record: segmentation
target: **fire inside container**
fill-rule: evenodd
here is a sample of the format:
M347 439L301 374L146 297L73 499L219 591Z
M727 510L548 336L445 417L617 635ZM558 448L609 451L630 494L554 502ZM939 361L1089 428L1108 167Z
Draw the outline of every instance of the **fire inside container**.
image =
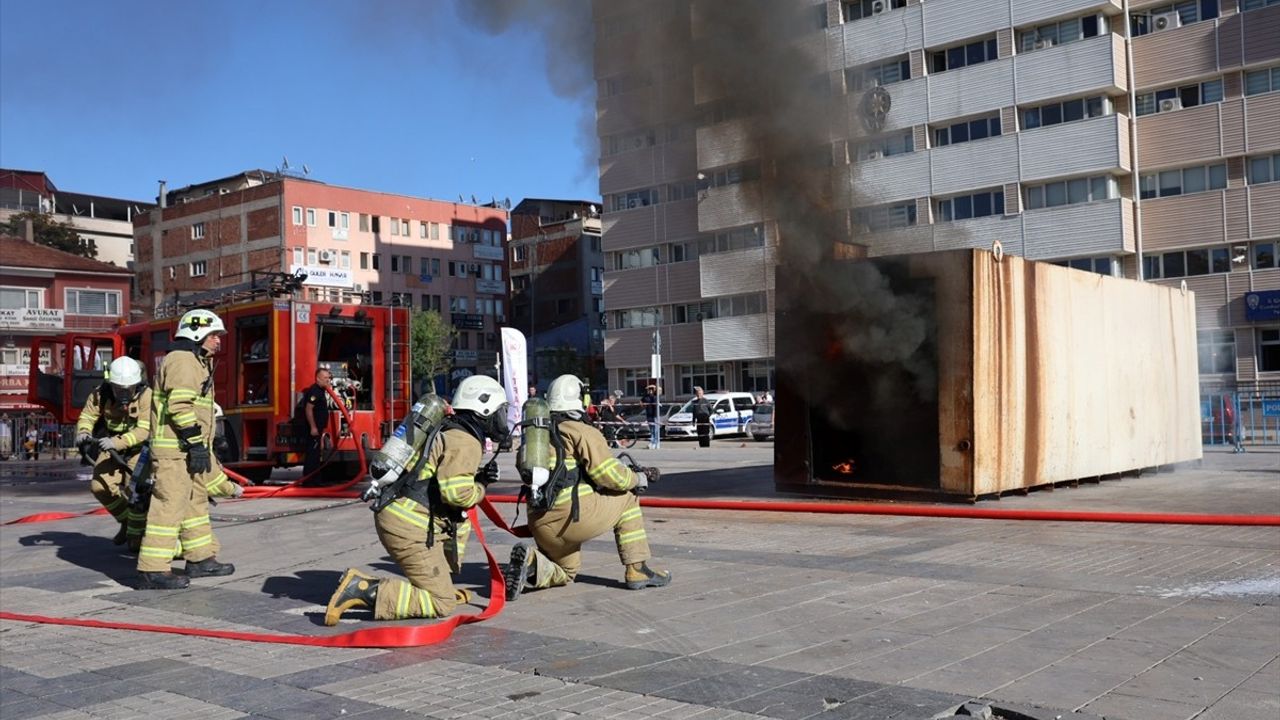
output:
M1193 293L979 251L963 250L864 260L832 261L809 273L779 271L777 340L779 369L774 479L778 490L828 496L940 495L964 499L1171 464L1200 457L1194 299Z

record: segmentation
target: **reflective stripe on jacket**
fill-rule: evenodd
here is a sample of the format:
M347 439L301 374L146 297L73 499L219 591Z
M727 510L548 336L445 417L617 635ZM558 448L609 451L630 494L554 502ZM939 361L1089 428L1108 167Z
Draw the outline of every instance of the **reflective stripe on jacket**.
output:
M166 355L156 376L152 398L152 450L156 457L185 457L179 443L178 429L196 426L200 429L199 437L211 447L214 431L214 399L210 363L188 350L174 350Z

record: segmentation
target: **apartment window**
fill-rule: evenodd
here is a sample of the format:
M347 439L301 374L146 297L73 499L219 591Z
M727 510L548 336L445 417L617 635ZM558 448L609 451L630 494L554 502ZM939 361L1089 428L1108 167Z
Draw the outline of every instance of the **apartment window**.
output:
M441 269L441 263L440 259L436 258L431 258L431 274L434 276L439 276Z
M467 313L469 306L469 298L462 296L450 296L449 301L450 312Z
M339 214L339 228L344 231L349 229L349 213L343 212Z
M351 265L351 252L343 249L340 253L340 268L345 269L350 269Z
M692 181L668 184L666 187L668 202L674 202L682 200L690 200L695 198L696 194L696 184Z
M1280 66L1270 68L1266 68L1254 71L1245 72L1245 95L1253 95L1280 90Z
M917 225L917 209L915 201L906 203L858 209L855 212L855 220L857 225L865 227L868 231L875 232L896 228L902 228Z
M1158 28L1156 18L1167 17L1176 12L1178 26L1216 18L1219 14L1219 0L1188 0L1180 3L1149 8L1130 15L1132 35L1136 37L1167 28Z
M301 247L295 247L292 249L293 265L300 266L304 264L304 256L305 250Z
M1113 276L1118 265L1111 257L1105 256L1104 257L1078 258L1055 261L1051 264L1108 276Z
M699 257L698 244L694 242L686 243L674 243L670 245L669 256L671 262L682 262L695 260Z
M1023 31L1019 35L1019 52L1029 52L1044 49L1104 34L1109 30L1107 16L1094 14L1039 26Z
M526 261L528 254L526 245L516 245L513 249L513 257L514 261L521 262Z
M1198 361L1199 371L1202 374L1227 373L1234 372L1236 368L1235 341L1235 335L1233 330L1206 330L1197 332Z
M303 223L303 209L299 206L294 206L292 209L292 224L296 226L301 226Z
M1254 10L1273 5L1280 4L1280 0L1241 0L1240 9L1244 11Z
M65 294L65 312L69 314L103 316L118 316L120 312L121 293L117 291L89 290L80 289L66 289Z
M359 226L359 230L362 232L369 232L369 224L370 216L367 214L361 213L358 220Z
M642 71L623 74L600 81L601 97L612 97L623 93L630 92L650 86L653 82L652 74L647 71Z
M371 300L373 304L377 305L381 305L383 302L383 295L382 291L373 291L371 294Z
M429 239L434 240L440 240L440 223L430 223L430 234Z
M710 393L726 388L724 368L722 364L716 363L699 364L679 365L676 369L679 380L681 394L692 395L694 386L703 388L705 392Z
M660 249L656 247L620 251L616 254L615 269L619 270L653 266L660 264Z
M1273 372L1280 371L1280 329L1265 329L1258 329L1258 371L1263 372Z
M891 61L874 65L846 68L844 72L847 92L861 92L877 86L884 86L911 79L909 59L904 56Z
M1118 198L1118 188L1115 178L1109 175L1080 178L1025 187L1024 196L1027 210Z
M1275 267L1280 267L1280 263L1277 262L1276 243L1267 242L1265 243L1258 243L1253 246L1252 259L1252 267L1256 269L1267 269Z
M1230 272L1229 248L1218 247L1169 252L1143 259L1148 262L1144 265L1144 274L1148 279L1189 277Z
M405 237L410 237L410 224L409 220L405 219L400 219L400 226L401 230L400 234Z
M699 173L698 189L706 189L732 185L759 179L760 175L759 162L752 162L706 171Z
M912 132L908 131L903 133L871 140L859 144L857 154L858 160L871 160L901 154L914 152L914 138Z
M39 289L15 287L2 287L0 291L0 309L16 309L39 308L43 307L43 291Z
M573 298L562 298L556 300L556 311L558 315L569 315L574 313L576 304Z
M380 270L380 253L372 253L372 270Z
M601 237L597 235L590 235L590 250L597 253L602 252L601 243Z
M318 261L317 256L317 249L307 248L307 265L312 266L316 266Z
M728 230L704 236L698 240L698 255L704 255L762 247L766 244L763 225L753 225Z
M207 275L207 261L203 260L199 261L196 261L189 264L189 277L202 277Z
M328 228L338 228L338 215L336 211L328 211L327 214Z
M676 305L672 307L672 323L677 324L696 323L717 317L717 304L715 300L705 302Z
M430 267L430 259L425 257L420 259L420 270L419 272L420 276L431 276Z
M316 227L316 210L311 208L306 208L306 222L307 226L312 227Z
M1004 214L1004 196L1002 190L993 190L939 200L937 204L937 215L940 222L946 222Z
M934 128L934 146L938 147L978 140L1001 135L1001 123L1000 118L998 114L992 116Z
M419 223L419 239L428 239L428 223L424 221Z
M655 187L646 189L614 194L607 196L610 211L619 211L659 204L659 192Z
M656 146L656 140L657 134L655 129L650 128L607 136L602 141L602 155L609 156L630 151Z
M1280 181L1280 154L1272 154L1274 155L1249 158L1248 163L1248 184L1259 184Z
M656 307L642 307L618 311L614 312L615 321L614 328L654 327L662 324L662 315L660 309Z
M938 73L957 69L998 59L996 37L992 37L930 53L930 72Z
M764 293L753 293L749 294L716 298L716 317L728 317L759 314L764 312L765 302Z
M1111 114L1112 106L1110 98L1104 96L1086 97L1023 109L1021 114L1022 120L1022 129L1027 130Z
M1223 101L1223 81L1219 78L1196 84L1187 85L1136 95L1138 116L1161 112L1167 112L1199 105Z
M170 280L176 279L176 266L170 265L172 266L168 266L168 276Z
M646 387L649 381L649 369L623 369L621 377L621 383L626 396L635 397L640 397L644 395Z
M1140 179L1140 199L1175 196L1207 191L1224 189L1227 184L1226 163L1213 165L1171 170L1142 175Z
M775 372L775 363L771 360L740 361L740 374L741 384L739 388L743 392L760 393L776 388Z
M359 257L359 268L363 270L369 269L369 253L365 252L360 252Z
M394 218L388 218L390 227L390 234L393 236L397 236L400 234L399 229L400 226L398 220Z
M843 22L851 22L880 14L892 9L897 9L905 7L905 0L844 0L841 4Z
M196 222L191 227L191 235L192 239L201 239L205 237L205 223L201 222Z
M409 275L413 275L413 261L412 256L406 256L408 255L402 257L401 262L401 267L404 274Z

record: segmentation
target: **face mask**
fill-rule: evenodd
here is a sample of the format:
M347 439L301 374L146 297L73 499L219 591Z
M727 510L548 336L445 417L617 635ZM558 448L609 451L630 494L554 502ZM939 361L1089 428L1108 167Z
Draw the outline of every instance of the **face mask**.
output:
M136 386L120 386L112 384L110 387L112 396L118 404L127 404L131 402L136 395Z
M486 434L492 439L496 441L501 442L510 437L510 429L507 422L507 404L503 403L486 419Z

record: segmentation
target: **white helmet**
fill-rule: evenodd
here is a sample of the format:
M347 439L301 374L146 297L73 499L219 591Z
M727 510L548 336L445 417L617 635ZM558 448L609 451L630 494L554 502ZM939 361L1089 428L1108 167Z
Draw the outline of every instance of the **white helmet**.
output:
M114 359L110 364L108 370L108 379L111 384L123 387L132 387L142 383L142 365L132 358L124 356Z
M503 387L492 377L481 375L473 375L463 380L456 389L451 403L454 410L469 410L481 417L488 417L508 402Z
M584 408L583 403L582 382L576 375L566 374L558 377L552 382L548 390L547 397L551 412L569 412L576 411L581 412Z
M183 338L192 340L198 343L203 341L209 334L217 332L225 332L225 327L220 317L208 309L194 309L184 313L179 322L179 327L175 334L175 338Z

